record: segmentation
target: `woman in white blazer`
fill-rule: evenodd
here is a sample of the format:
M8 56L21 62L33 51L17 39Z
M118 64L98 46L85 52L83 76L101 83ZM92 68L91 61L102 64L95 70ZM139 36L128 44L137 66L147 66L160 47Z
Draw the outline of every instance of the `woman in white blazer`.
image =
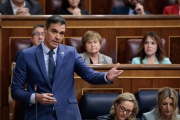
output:
M163 87L165 88L161 88L158 92L157 99L157 107L151 111L146 113L143 113L142 118L142 120L180 120L180 116L177 114L179 113L178 106L178 97L177 93L174 89L167 87Z

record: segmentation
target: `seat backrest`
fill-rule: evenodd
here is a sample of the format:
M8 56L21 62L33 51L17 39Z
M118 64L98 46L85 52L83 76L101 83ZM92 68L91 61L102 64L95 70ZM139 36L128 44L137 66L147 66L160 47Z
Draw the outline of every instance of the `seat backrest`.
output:
M81 99L80 108L82 119L96 119L97 116L101 116L104 115L109 114L112 106L115 99L119 94L86 94L84 95L83 95Z
M62 4L62 0L46 0L46 15L58 14L57 13L58 9L60 9Z
M8 0L0 0L0 4L1 4L7 1Z
M145 10L153 14L163 14L163 10L165 6L169 6L175 4L176 2L176 0L163 0L163 2L160 0L152 0L150 1L146 0L142 0L142 4Z
M157 104L157 96L158 90L144 90L142 91L137 92L136 91L135 96L138 102L139 110L138 115L137 113L137 118L141 118L143 113L151 111Z
M10 49L11 53L11 63L13 61L15 56L16 52L21 51L32 46L31 38L11 38L11 51Z
M112 10L115 6L125 6L125 0L103 0L103 2L101 1L95 0L91 0L92 4L91 2L92 5L90 6L94 7L90 10L92 10L91 13L92 14L110 14Z
M125 63L131 64L133 58L136 57L137 57L137 53L142 40L143 39L128 39L130 40L126 41L125 48ZM162 37L162 46L165 52L165 55L168 56L168 51L166 43L164 39Z
M52 15L57 14L58 9L62 8L62 4L63 0L46 0L45 10L46 8L45 14L48 15ZM84 7L84 3L82 0L82 4L81 8L84 9L85 5Z
M136 91L135 96L138 102L139 110L138 115L137 113L137 118L141 118L143 113L151 111L151 110L157 106L157 98L158 90L143 90L138 92L137 93ZM177 90L178 98L180 98L179 93ZM180 99L177 100L179 101L177 102L180 103ZM178 104L178 106L180 109L180 105Z
M82 42L82 39L80 38L69 38L68 40L67 38L66 45L67 45L75 47L78 53L82 53L86 51L85 50L84 46ZM107 43L105 38L102 38L101 46L100 51L100 53L107 55L108 55L107 47Z

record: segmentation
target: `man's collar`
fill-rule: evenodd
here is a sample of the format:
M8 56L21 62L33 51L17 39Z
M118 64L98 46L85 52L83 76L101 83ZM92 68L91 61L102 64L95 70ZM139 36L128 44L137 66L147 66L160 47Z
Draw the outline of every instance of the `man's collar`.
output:
M13 0L10 0L10 1L12 8L17 8L15 7L19 8L19 7L15 5L12 1ZM27 6L26 5L26 1L24 1L24 3L23 7Z
M44 41L41 42L43 50L46 54L48 54L50 50L44 43ZM59 47L57 47L53 50L55 53L56 55L58 48Z

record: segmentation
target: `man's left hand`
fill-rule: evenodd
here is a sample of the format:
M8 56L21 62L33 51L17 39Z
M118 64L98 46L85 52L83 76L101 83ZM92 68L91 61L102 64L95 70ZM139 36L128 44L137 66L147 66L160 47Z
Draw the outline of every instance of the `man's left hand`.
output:
M144 15L145 14L143 6L139 3L137 3L135 9L134 9L136 12L137 10L140 15Z
M116 66L111 69L108 73L107 75L107 79L110 81L112 81L116 79L122 74L123 70L117 70L120 65L119 63L117 64L116 65Z

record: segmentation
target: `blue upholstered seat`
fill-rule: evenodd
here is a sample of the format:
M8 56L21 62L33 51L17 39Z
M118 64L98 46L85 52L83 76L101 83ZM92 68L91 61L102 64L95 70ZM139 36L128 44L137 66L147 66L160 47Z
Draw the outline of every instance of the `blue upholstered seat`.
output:
M82 96L81 101L80 107L81 115L83 120L96 120L97 115L98 116L105 115L110 113L110 110L113 104L113 102L115 99L119 94L86 94Z

